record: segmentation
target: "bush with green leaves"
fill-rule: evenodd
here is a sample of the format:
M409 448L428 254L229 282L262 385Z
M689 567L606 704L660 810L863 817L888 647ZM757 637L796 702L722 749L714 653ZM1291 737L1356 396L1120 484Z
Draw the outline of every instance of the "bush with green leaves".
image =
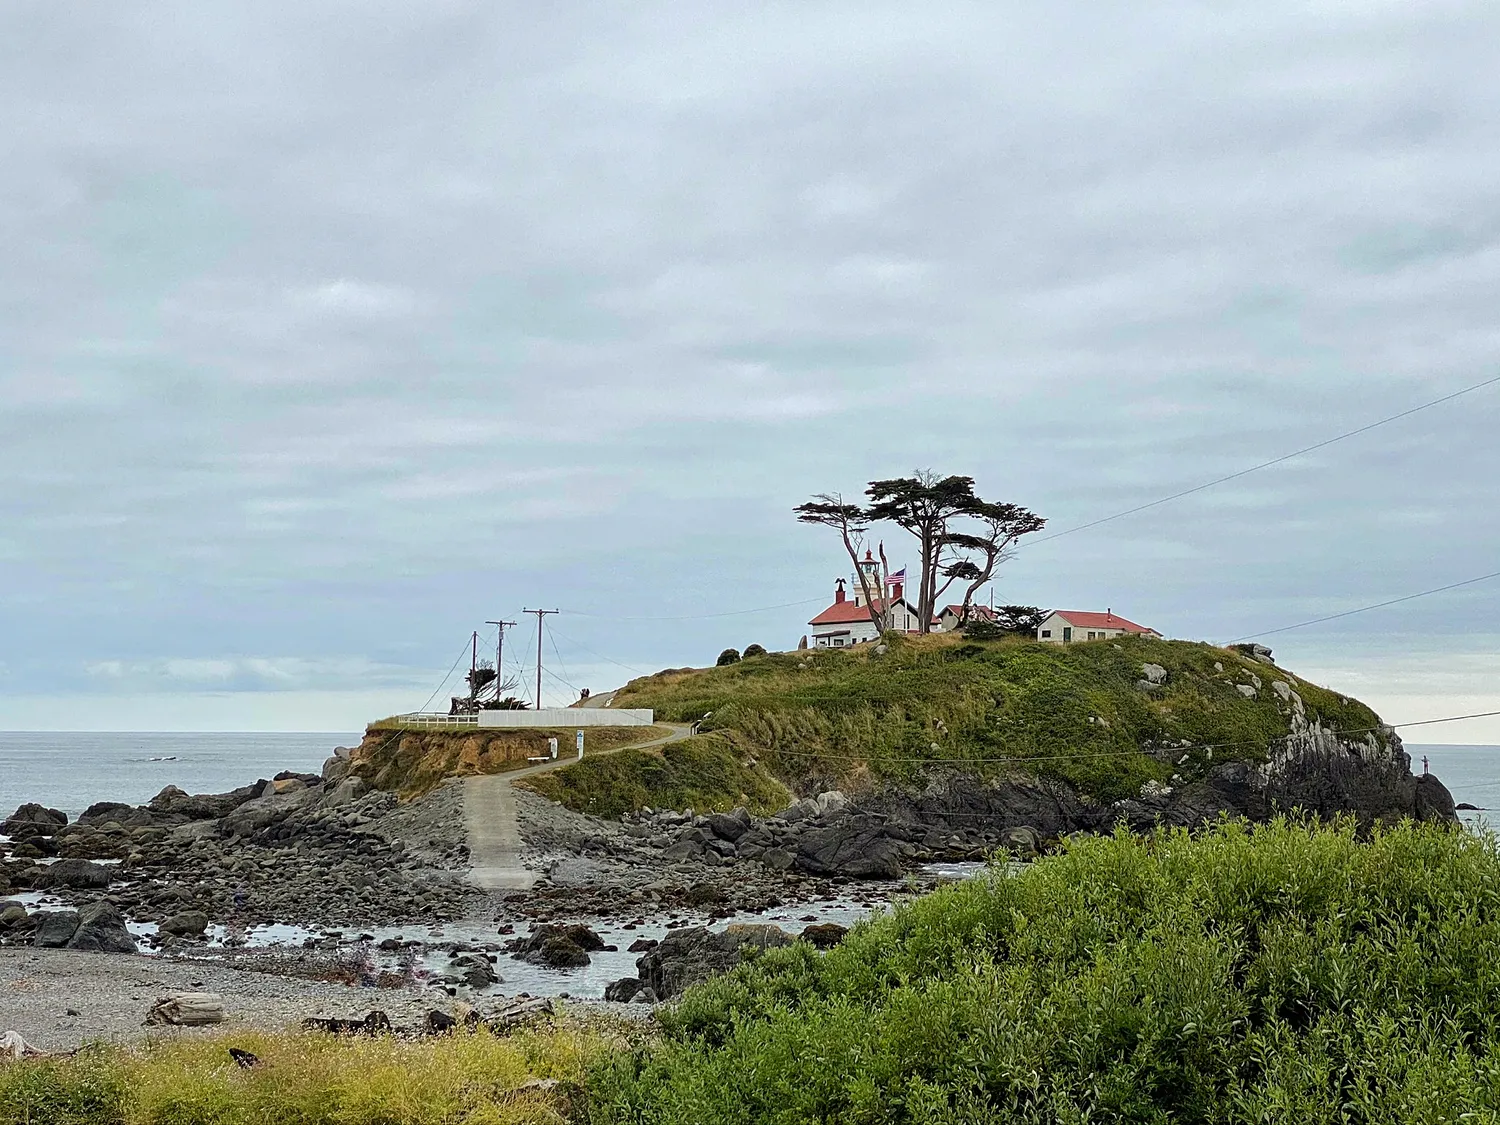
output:
M667 1040L608 1060L592 1077L593 1122L740 1122L1083 1123L1353 1123L1376 1125L1500 1120L1500 856L1494 839L1435 826L1403 825L1362 840L1352 825L1309 826L1281 820L1255 828L1233 821L1196 836L1180 831L1081 839L1019 873L1003 867L898 908L889 916L857 927L842 945L823 955L802 943L768 953L688 993L678 1006L661 1014Z
M767 650L761 645L757 643L752 643L745 648L742 655L745 660L756 656L763 656L767 654Z
M992 621L985 619L977 619L963 626L961 632L967 640L982 641L998 640L1009 634L1001 626Z
M738 663L741 659L741 655L738 650L731 648L726 648L719 655L716 661L716 667L723 667Z

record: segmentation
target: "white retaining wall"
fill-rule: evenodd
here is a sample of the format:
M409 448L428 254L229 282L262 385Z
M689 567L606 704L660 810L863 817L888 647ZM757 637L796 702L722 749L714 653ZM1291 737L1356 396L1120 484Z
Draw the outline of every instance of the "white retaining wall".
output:
M648 726L654 723L654 711L649 709L571 708L555 708L534 710L483 710L478 713L478 726L494 728L574 728L597 727Z

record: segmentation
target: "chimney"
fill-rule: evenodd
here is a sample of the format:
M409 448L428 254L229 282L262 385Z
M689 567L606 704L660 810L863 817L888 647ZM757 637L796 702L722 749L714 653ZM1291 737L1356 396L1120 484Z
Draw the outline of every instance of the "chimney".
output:
M892 602L898 602L902 600L904 588L902 582L898 581L892 583Z
M846 599L845 586L844 580L841 578L837 580L835 600L835 604L839 604L844 603Z

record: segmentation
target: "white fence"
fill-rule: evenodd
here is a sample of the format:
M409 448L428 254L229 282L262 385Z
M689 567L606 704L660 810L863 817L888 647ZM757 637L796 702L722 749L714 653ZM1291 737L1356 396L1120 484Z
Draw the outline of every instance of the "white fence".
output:
M477 716L479 726L489 728L563 728L649 726L654 723L654 711L649 709L574 708L554 708L534 710L483 710Z
M420 712L395 715L391 720L405 726L430 727L466 725L473 726L478 725L478 716L474 714L451 715L439 712Z

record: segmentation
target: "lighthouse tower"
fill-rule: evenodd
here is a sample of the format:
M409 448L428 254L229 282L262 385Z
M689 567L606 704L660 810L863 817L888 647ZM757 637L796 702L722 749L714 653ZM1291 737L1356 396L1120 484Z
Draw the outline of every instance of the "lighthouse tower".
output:
M865 605L864 588L861 582L861 575L863 575L871 593L874 597L883 601L886 594L882 587L882 578L879 560L874 559L871 551L867 548L864 559L859 561L857 570L851 577L850 591L856 606Z

